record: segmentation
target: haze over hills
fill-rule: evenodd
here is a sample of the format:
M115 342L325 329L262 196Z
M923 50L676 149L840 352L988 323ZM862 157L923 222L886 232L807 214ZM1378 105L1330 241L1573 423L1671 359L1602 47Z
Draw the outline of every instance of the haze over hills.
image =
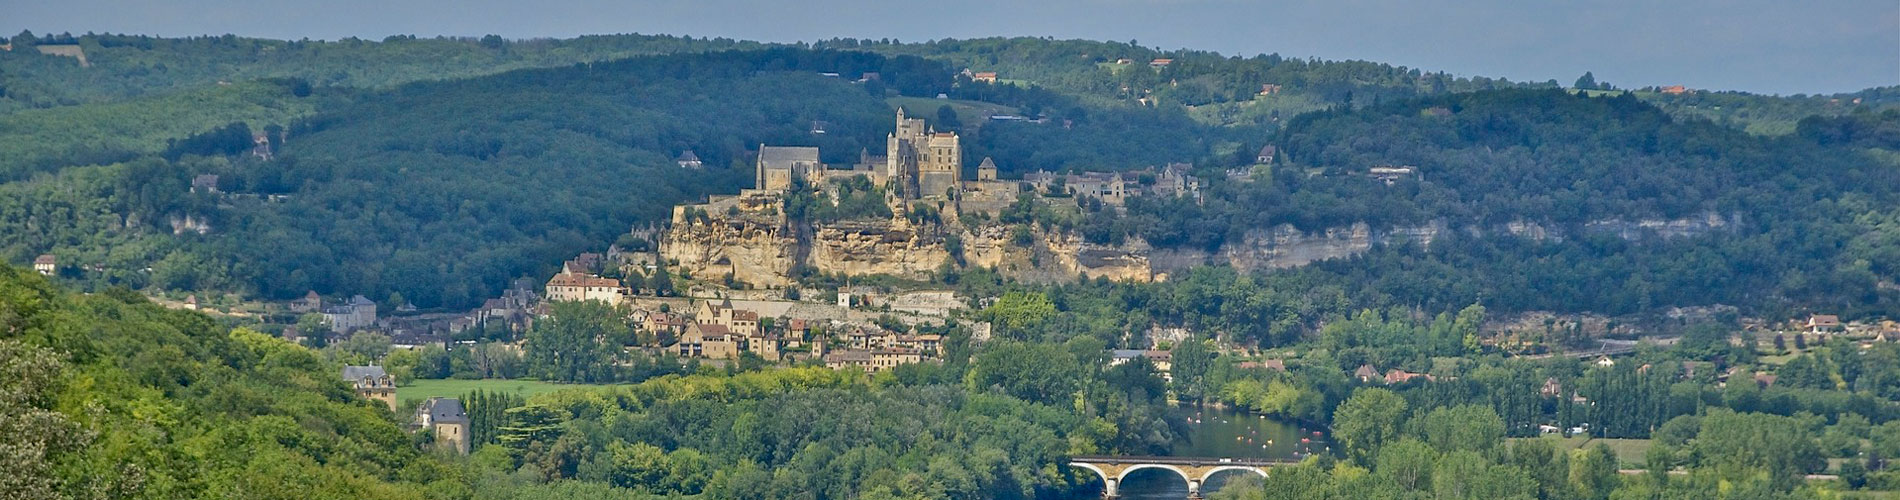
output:
M1594 81L1520 82L1363 62L1157 50L1122 42L1004 38L907 43L838 39L796 45L634 34L557 40L391 38L326 42L93 35L16 37L0 60L0 258L0 287L0 471L0 498L1095 498L1135 483L1072 465L1084 457L1172 455L1208 419L1281 426L1225 434L1273 472L1215 493L1226 498L1747 498L1832 498L1900 485L1900 394L1900 138L1900 86L1794 98L1676 87L1625 89Z

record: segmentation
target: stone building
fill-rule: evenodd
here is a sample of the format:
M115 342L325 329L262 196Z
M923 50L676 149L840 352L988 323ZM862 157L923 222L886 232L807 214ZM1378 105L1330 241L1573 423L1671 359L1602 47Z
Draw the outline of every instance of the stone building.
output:
M428 431L434 434L436 446L443 449L451 449L461 454L469 454L471 443L469 432L470 423L462 402L455 398L431 397L418 407L414 425L420 430Z
M44 254L37 257L34 261L34 270L43 275L50 276L56 273L57 269L57 258L50 254Z
M356 295L341 304L324 308L321 313L325 322L333 331L341 333L372 326L377 322L377 307L375 303L361 295Z
M899 108L896 114L896 131L887 137L886 174L894 191L905 199L943 198L959 187L962 166L960 138L953 132L938 132L927 126L924 119L907 117L903 109Z
M358 396L383 402L394 412L397 408L395 393L396 384L395 379L379 366L371 365L369 366L345 366L342 371L342 378L351 384L353 389Z
M564 272L554 276L546 285L546 298L551 301L571 301L594 300L617 305L622 297L620 283L617 279L605 278L585 274Z
M815 147L789 147L760 145L756 166L755 185L759 190L780 191L791 188L794 179L801 179L809 185L816 185L823 177L824 166L819 159L819 150Z

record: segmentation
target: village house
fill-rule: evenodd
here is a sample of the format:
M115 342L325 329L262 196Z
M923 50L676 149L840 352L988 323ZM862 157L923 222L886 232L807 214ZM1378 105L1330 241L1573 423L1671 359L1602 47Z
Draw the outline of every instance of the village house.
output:
M1413 373L1398 369L1392 369L1387 372L1384 377L1384 382L1389 385L1402 384L1413 380L1422 378L1427 381L1435 381L1435 377L1429 374Z
M1383 377L1380 374L1377 369L1368 364L1363 364L1353 372L1353 377L1363 383L1370 383L1376 380L1383 381Z
M644 330L657 334L679 335L684 333L687 328L691 323L687 318L679 314L663 312L653 312L646 315L641 324Z
M1538 394L1548 397L1556 397L1564 393L1564 388L1560 382L1554 377L1548 377L1540 389Z
M746 351L752 353L769 362L778 362L783 358L785 343L778 335L761 335L747 338L745 344Z
M1170 65L1173 60L1169 58L1157 58L1152 60L1149 64L1151 67L1156 69L1163 68Z
M1810 334L1824 335L1842 330L1842 324L1837 315L1824 315L1816 314L1810 316L1805 325Z
M841 350L824 354L823 359L827 368L834 370L841 370L851 368L855 368L871 372L871 366L873 357L871 352L867 350Z
M676 162L681 168L692 169L698 169L703 167L703 163L693 150L684 150L677 159L676 157Z
M1270 144L1263 147L1257 154L1255 161L1258 164L1273 164L1277 156L1277 146Z
M359 397L380 401L386 404L392 412L397 410L397 404L395 394L396 383L394 377L388 374L382 367L373 365L365 366L356 366L352 365L342 368L342 378L351 384L353 390Z
M563 273L588 274L595 274L604 270L603 266L606 261L605 256L599 253L586 252L578 255L574 258L563 263Z
M312 289L302 298L291 301L288 307L291 312L302 313L320 311L322 308L322 298Z
M34 270L45 276L49 276L54 275L57 271L57 258L51 254L42 254L35 259L33 263Z
M836 370L855 368L871 373L886 371L903 365L921 363L924 356L913 350L892 348L894 349L860 350L844 350L825 354L823 358L827 367Z
M1686 93L1688 90L1685 86L1679 85L1662 86L1659 90L1661 93L1671 95L1678 95Z
M942 335L932 334L909 334L907 335L897 335L887 344L891 347L930 354L932 356L942 356Z
M731 333L724 325L695 322L688 326L672 350L681 357L694 357L714 359L737 359L741 351L745 350L742 338Z
M1277 94L1281 92L1283 86L1276 84L1263 83L1260 91L1258 95L1267 96Z
M432 432L435 439L435 446L441 449L450 449L464 455L470 452L469 421L462 402L455 398L431 397L418 406L414 424L417 429Z
M995 83L997 80L997 73L993 71L987 71L983 72L973 72L970 77L973 81L978 82Z
M620 282L616 279L606 278L585 274L564 272L554 276L546 283L545 294L549 301L572 301L593 300L618 305L622 297Z
M321 313L324 321L333 331L341 333L372 326L377 322L377 307L375 303L361 295L356 295L341 304L324 308Z

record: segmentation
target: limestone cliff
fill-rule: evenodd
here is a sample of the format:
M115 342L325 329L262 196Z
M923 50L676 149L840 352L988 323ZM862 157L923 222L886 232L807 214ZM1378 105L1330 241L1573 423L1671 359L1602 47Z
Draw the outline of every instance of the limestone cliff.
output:
M925 279L951 258L943 237L933 233L932 228L914 226L904 221L872 220L868 221L848 221L814 224L810 234L807 264L818 272L855 276L883 274L909 279Z

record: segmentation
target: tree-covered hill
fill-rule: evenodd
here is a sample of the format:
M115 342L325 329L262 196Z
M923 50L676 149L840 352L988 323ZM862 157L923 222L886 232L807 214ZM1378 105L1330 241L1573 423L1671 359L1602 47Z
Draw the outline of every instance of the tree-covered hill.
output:
M106 101L261 79L294 78L321 87L388 88L408 82L477 76L527 68L550 67L647 55L764 47L760 43L670 36L620 35L510 41L497 37L465 38L390 36L378 42L351 38L333 41L288 41L239 37L230 35L181 38L104 34L38 36L26 31L10 39L15 49L0 54L0 112ZM40 54L33 47L43 44L78 45L86 56L87 67L74 58Z
M883 99L887 90L927 96L949 88L951 71L939 64L909 57L887 58L869 53L777 49L760 51L653 57L517 72L475 79L421 83L340 97L330 109L292 124L274 160L215 152L172 159L148 157L119 165L69 170L57 176L7 184L8 250L17 257L56 248L72 260L105 267L86 276L101 281L179 289L239 290L274 298L289 298L313 289L326 293L401 294L420 306L468 306L494 293L513 278L540 274L575 252L599 247L634 225L661 222L672 205L708 194L733 192L749 183L749 151L762 143L822 146L829 162L853 161L861 148L877 146L891 118ZM189 192L192 177L217 174L220 193ZM672 158L691 149L709 166L702 170L679 168ZM856 83L820 73L882 73L877 83ZM188 218L209 227L204 234L178 230L170 224ZM813 121L829 122L827 134L809 133Z
M32 272L0 265L0 438L1 491L13 498L260 498L421 498L437 496L460 472L417 450L383 405L354 396L319 353L253 331L227 329L196 313L164 309L127 290L80 296L62 291Z

